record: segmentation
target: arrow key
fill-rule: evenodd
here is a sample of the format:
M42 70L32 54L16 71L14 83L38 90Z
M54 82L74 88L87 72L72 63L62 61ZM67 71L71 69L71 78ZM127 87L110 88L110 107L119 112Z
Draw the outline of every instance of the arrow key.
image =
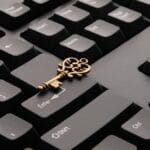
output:
M14 38L6 37L6 36L0 39L0 59L2 59L10 69L13 69L21 65L32 58L37 55L37 52L34 50L33 45L26 41L20 38Z

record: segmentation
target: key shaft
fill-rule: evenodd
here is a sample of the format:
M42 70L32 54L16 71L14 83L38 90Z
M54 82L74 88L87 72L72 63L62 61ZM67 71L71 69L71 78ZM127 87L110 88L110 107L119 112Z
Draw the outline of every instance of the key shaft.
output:
M63 83L58 80L62 79L65 75L64 73L59 73L58 75L51 79L47 81L42 83L42 84L38 86L38 90L43 90L47 88L52 88L56 89L60 87L62 84Z

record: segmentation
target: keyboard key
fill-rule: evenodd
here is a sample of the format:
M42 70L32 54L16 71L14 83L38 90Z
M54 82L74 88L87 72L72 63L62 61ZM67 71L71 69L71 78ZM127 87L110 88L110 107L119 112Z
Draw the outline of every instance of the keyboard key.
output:
M60 41L67 37L68 35L68 33L64 26L51 20L45 20L47 19L43 20L42 20L29 26L28 30L23 33L22 34L23 37L29 41L37 45L42 48L50 50L56 47Z
M7 3L7 5L3 5L3 2L0 8L0 19L4 21L1 21L1 25L9 29L15 29L22 25L23 24L28 20L29 20L30 8L23 4L19 2L17 3L18 2L14 3Z
M70 1L68 0L31 0L0 0L0 19L4 21L1 21L0 23L1 25L6 28L10 30L18 29L20 27L24 25L38 17L43 14L49 11L51 11L55 8L62 4L63 3Z
M121 44L124 40L125 39L124 36L121 31L119 27L115 25L109 23L102 20L98 20L84 28L84 30L83 34L89 38L90 38L96 41L99 46L102 50L104 54L108 53L109 52L115 48L117 46Z
M149 131L150 125L150 117L149 119L150 111L148 110L143 109L139 112L128 121L122 126L122 129L128 132L129 133L139 137L140 138L146 140L150 140L150 129Z
M0 144L1 148L2 146L8 149L20 149L26 144L28 144L35 141L36 139L36 134L31 124L16 116L12 114L7 114L1 118L0 119L0 138L1 142Z
M135 37L131 39L126 42L121 46L111 53L102 58L95 63L93 64L93 68L90 74L93 77L100 83L109 89L114 89L116 92L130 100L130 99L141 106L149 109L149 105L148 104L150 101L150 91L149 93L150 86L149 77L145 76L145 75L138 71L138 67L146 60L150 57L150 41L149 43L150 35L150 28L148 28L144 30L144 31L140 33Z
M27 84L35 88L37 88L38 85L42 83L41 82L47 81L53 77L57 74L57 66L61 61L53 55L41 54L39 55L23 65L12 71L11 74L17 78L21 81L22 81ZM24 84L19 82L20 84L20 86L24 86Z
M138 69L143 73L148 76L150 76L150 60L148 60L145 62L141 65L140 65Z
M90 13L77 7L73 6L68 6L55 12L54 17L53 15L52 19L65 25L70 32L77 32L78 34L79 30L80 30L84 27L91 22L91 18Z
M99 18L104 18L108 12L110 12L114 7L111 0L78 0L76 4L75 5L90 12L92 15L93 16Z
M18 38L11 38L6 36L6 37L1 38L0 41L0 59L2 59L6 64L9 68L14 68L22 64L33 57L37 55L36 54L35 50L33 50L33 45L32 45L29 43L25 41Z
M8 74L9 74L9 70L2 60L0 60L0 77L5 76Z
M134 0L133 2L132 0L131 7L132 8L136 10L141 12L141 14L142 12L144 16L149 17L150 17L150 1L148 0Z
M115 136L111 135L106 138L99 144L94 148L91 150L137 150L137 147L129 143L128 142L121 139Z
M21 93L21 89L20 89L17 87L3 80L0 80L0 111L1 109L0 114L1 115L9 111L18 104L19 101L20 103L19 96Z
M77 34L73 34L73 35L61 42L60 43L56 51L56 55L62 58L71 57L71 56L78 57L78 58L85 57L89 59L90 63L91 63L95 61L101 57L102 56L102 52L101 51L95 42ZM60 52L61 50L61 54Z
M106 91L86 106L80 110L60 124L51 130L44 134L41 138L42 142L48 146L44 148L55 147L62 150L69 150L74 148L78 146L79 148L79 144L86 140L93 134L101 129L122 112L128 107L132 104L130 102L123 98L114 94L113 95L111 91ZM87 143L86 146L88 147Z
M26 6L20 3L14 3L12 6L1 10L2 11L8 15L12 17L21 17L19 16L23 15L29 11L30 9Z
M71 81L65 81L63 82L63 86L57 91L49 91L43 94L38 94L23 102L22 105L21 112L23 112L24 116L29 116L31 117L31 122L33 123L35 127L39 129L40 132L44 132L50 129L51 126L52 128L54 124L63 120L78 108L86 104L93 99L91 98L96 96L103 91L97 83L96 81L89 77L86 77L81 80L75 79ZM89 94L91 95L89 98ZM51 122L51 124L48 123ZM29 119L28 117L26 118Z
M121 28L126 36L128 37L132 36L140 31L145 27L146 27L146 22L142 19L142 15L139 13L130 9L124 7L120 7L116 9L108 14L107 20L121 27Z

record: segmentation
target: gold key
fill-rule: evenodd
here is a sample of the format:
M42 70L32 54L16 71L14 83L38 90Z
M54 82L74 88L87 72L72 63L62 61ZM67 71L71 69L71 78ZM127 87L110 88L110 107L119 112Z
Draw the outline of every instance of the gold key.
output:
M50 88L54 89L58 89L63 83L59 80L65 79L63 78L68 78L81 77L85 75L91 71L91 65L88 64L88 59L84 58L78 59L74 57L68 57L70 58L66 58L61 64L58 65L57 73L58 72L56 76L50 80L45 82L44 82L37 87L38 90L44 90Z

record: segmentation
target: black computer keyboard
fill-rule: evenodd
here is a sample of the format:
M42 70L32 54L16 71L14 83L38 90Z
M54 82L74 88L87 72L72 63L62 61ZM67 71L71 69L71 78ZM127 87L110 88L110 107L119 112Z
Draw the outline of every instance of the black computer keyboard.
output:
M150 66L150 0L63 0L0 0L0 149L3 150L150 150ZM92 68L91 72L86 76L81 79L77 78L70 80L65 79L62 86L57 90L48 89L42 92L37 91L37 87L41 82L46 81L56 76L58 64L68 57L87 58Z

